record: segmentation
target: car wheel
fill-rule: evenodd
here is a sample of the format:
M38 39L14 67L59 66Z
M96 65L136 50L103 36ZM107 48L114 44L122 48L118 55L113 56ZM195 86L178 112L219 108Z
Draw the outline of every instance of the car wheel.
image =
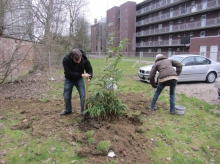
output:
M206 82L211 83L215 82L216 76L214 72L210 72L207 76L206 78Z

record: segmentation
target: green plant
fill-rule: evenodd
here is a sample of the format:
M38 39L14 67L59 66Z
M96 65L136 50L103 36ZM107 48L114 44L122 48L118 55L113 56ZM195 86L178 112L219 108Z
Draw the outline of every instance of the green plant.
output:
M94 133L94 130L90 130L92 131L87 131L86 134L86 139L88 139L92 137L93 137Z
M107 151L109 148L109 142L107 141L102 141L96 146L98 147L96 147L98 151L103 152Z
M136 130L138 133L144 133L145 130L143 126L138 127Z
M93 138L89 138L87 141L88 144L90 145L94 143L95 141L95 139Z
M43 103L46 103L50 100L46 99L41 99L39 100Z
M89 145L94 143L95 141L94 137L93 139L94 131L95 130L90 130L92 131L88 131L87 130L86 135L87 142Z
M108 117L119 116L128 108L125 104L121 102L118 96L118 91L115 87L117 83L122 76L122 71L116 67L118 66L118 65L122 60L123 55L119 52L123 49L124 49L125 45L128 41L127 39L122 40L119 44L118 46L114 47L115 46L114 39L114 33L111 35L107 45L108 45L107 52L108 55L106 59L106 66L104 69L103 73L101 73L102 76L96 78L94 83L95 87L93 93L89 98L87 101L87 105L88 107L87 112L89 112L92 117L98 117L103 118ZM114 60L110 60L110 59L114 57ZM110 62L113 61L113 63Z

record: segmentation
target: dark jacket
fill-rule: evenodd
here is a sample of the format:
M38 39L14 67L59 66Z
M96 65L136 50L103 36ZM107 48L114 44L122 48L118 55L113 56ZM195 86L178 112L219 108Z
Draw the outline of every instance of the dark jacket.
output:
M157 70L159 73L159 74L158 78L160 79L170 76L179 76L182 70L182 64L179 62L174 60L168 59L168 58L164 56L161 56L157 58L150 72L149 78L150 80L151 85L154 87L156 86L155 81L155 77ZM176 67L176 71L174 68L172 67Z
M70 53L66 55L63 59L63 62L62 62L64 69L65 78L69 79L70 80L77 80L81 78L82 78L82 74L84 74L84 71L92 76L89 78L91 79L93 75L93 70L90 62L87 58L85 52L84 52L80 49L78 50L80 50L82 54L82 58L80 62L81 63L75 63L72 58L71 59Z

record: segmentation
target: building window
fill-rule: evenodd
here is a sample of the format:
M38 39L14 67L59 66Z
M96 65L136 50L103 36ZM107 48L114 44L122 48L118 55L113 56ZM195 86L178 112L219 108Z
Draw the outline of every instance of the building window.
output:
M127 32L127 28L126 27L125 32Z
M181 37L181 34L178 34L178 37Z
M190 37L194 36L193 35L193 32L190 32Z
M200 37L205 37L205 31L201 31L200 33Z
M100 27L100 31L101 31L100 35L102 38L102 24Z
M158 24L158 29L162 29L162 24Z
M180 20L179 18L178 23L181 23L181 19Z
M194 21L194 17L190 17L190 21Z
M107 25L110 26L114 25L113 24L113 22L111 22Z
M162 41L162 36L158 36L158 41Z
M180 51L180 48L177 48L177 51Z
M149 37L148 40L150 42L152 42L152 37Z
M179 10L183 9L182 8L182 5L179 5Z
M98 28L96 27L95 31L96 29L96 36L98 36Z
M218 35L220 36L220 28L218 31Z
M151 8L153 4L154 3L150 2L149 7Z
M195 1L193 1L192 0L191 5L195 5Z
M160 16L162 16L163 12L161 11L159 11L158 14Z

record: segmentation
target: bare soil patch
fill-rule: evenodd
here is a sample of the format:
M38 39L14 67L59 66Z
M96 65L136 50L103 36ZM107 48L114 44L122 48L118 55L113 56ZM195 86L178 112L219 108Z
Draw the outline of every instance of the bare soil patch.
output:
M64 108L62 100L48 100L47 102L43 102L37 99L20 99L16 98L10 99L1 99L1 118L6 118L6 112L17 112L18 116L10 119L21 119L19 123L10 128L14 130L16 129L23 130L30 129L32 136L46 137L50 137L61 140L67 140L70 144L70 146L77 142L81 142L81 149L78 150L78 156L85 157L88 163L99 164L110 161L113 159L107 156L109 150L111 150L117 155L113 158L120 163L124 163L128 164L139 163L143 164L151 162L151 160L146 153L151 151L153 144L148 137L143 135L143 131L150 130L146 125L142 126L141 117L154 117L154 114L145 108L151 102L140 94L131 93L121 96L122 101L126 103L130 110L127 110L127 114L118 118L115 118L111 120L98 120L94 118L88 119L82 119L79 113L79 102L78 97L73 97L73 102L75 109L72 115L64 116L60 116L60 113ZM107 152L97 152L96 146L99 142L104 140L109 140L110 146ZM90 130L95 130L94 136L95 142L89 146L85 137L85 133ZM164 103L158 103L157 108L166 110Z

